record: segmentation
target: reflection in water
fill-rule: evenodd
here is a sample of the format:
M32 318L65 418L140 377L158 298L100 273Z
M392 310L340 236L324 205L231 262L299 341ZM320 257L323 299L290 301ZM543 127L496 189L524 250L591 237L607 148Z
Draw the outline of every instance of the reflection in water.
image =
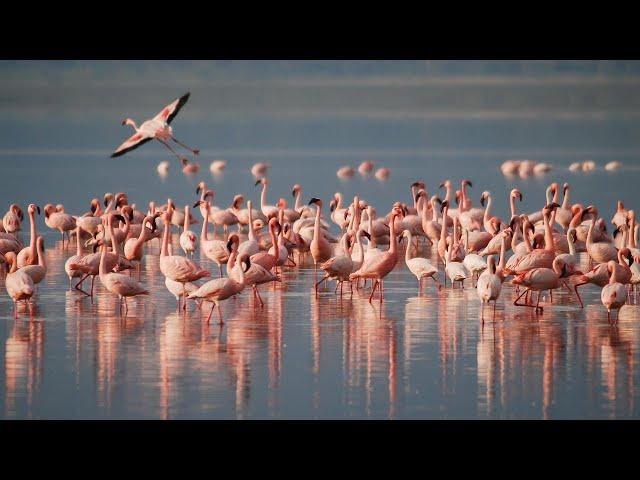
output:
M402 265L391 274L385 287L387 299L382 305L368 302L370 285L342 298L333 294L333 285L313 296L314 268L285 270L283 283L260 287L266 304L260 309L246 292L224 303L225 326L202 322L209 306L201 310L191 302L186 315L176 311L175 299L166 289L158 267L157 244L150 245L142 262L141 279L154 293L153 297L131 300L128 317L118 315L117 298L105 291L97 279L93 300L68 289L63 263L73 252L58 243L46 251L52 274L39 287L37 316L31 321L22 318L14 322L10 308L3 318L5 345L2 400L5 418L538 418L625 418L637 416L638 375L639 307L631 304L622 309L618 326L609 325L594 288L585 288L586 309L575 309L567 292L558 292L543 316L513 308L513 288L504 286L495 321L480 322L480 304L472 288L417 293L413 277ZM200 263L215 271L209 260L203 257ZM423 252L437 262L429 248Z

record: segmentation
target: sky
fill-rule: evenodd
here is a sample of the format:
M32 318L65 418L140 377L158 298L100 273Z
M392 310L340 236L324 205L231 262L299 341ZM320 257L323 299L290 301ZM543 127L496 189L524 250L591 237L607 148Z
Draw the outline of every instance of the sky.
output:
M127 116L140 122L151 117L167 104L188 90L193 95L174 123L177 137L213 155L245 151L290 152L310 150L344 151L375 149L399 150L491 149L526 153L542 146L561 149L616 149L629 152L640 151L640 62L634 61L551 61L102 61L0 61L0 154L28 152L110 153L131 131L119 123ZM159 151L155 146L134 154L143 155Z

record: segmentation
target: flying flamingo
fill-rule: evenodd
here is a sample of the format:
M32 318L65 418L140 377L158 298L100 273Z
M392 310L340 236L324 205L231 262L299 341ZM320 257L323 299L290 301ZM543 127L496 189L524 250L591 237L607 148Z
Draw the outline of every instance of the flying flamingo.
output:
M170 124L175 117L188 100L190 94L189 92L165 107L161 112L151 119L144 122L138 127L133 119L127 118L122 122L122 125L129 125L133 127L136 133L119 146L110 158L118 157L128 152L153 139L156 139L166 147L182 162L182 157L180 157L166 141L171 140L190 151L195 155L199 155L199 150L190 148L178 140L173 135L173 130Z
M618 279L616 265L616 261L609 261L607 264L607 270L610 275L610 278L608 284L604 286L601 292L601 300L603 304L607 309L608 315L608 320L611 321L611 310L618 310L618 318L620 309L625 305L628 296L626 288Z
M34 204L30 204L28 207L28 213L30 221L30 245L22 249L17 255L18 268L21 268L27 265L36 265L38 262L38 257L36 245L37 235L37 231L35 217L36 212L40 215L40 208Z

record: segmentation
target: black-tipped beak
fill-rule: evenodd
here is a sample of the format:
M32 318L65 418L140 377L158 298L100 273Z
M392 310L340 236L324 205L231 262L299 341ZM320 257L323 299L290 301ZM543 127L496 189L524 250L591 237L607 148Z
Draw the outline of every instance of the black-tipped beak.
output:
M516 217L512 218L509 224L509 229L510 227L513 231L515 229Z
M118 220L124 223L125 221L125 220L124 216L120 215L114 215L114 219Z
M455 200L456 205L459 205L459 197L457 196L456 195Z
M436 203L437 201L439 205L442 205L443 201L438 197L436 197Z
M126 124L126 120L122 120L121 125L125 125Z
M320 201L318 198L317 198L314 197L309 200L308 205L314 204Z
M523 194L520 192L518 192L519 197L520 201L523 201Z
M334 211L336 207L335 203L332 202L330 205L330 211L332 212Z
M292 190L292 196L295 197L296 193L296 191L294 190Z
M444 182L439 185L439 189L441 189L445 187L445 183Z
M363 230L362 231L362 235L366 237L367 239L371 240L371 235L367 232Z
M103 201L105 207L108 207L108 200L105 196L104 201L104 203Z
M613 238L616 238L617 236L620 232L620 231L619 227L615 227L617 228L612 232Z
M201 201L196 201L198 202L194 203L192 208L196 208L203 202Z
M473 185L471 181L470 180L466 180L465 182L469 187L473 187Z
M261 180L257 180L254 185L255 186L256 186L261 183Z
M416 182L412 183L411 187L420 187L421 183L422 182Z
M39 216L41 214L41 210L39 206L36 206L37 212Z
M482 195L480 199L480 202L483 207L485 206L485 202L486 198L485 195Z
M229 240L226 245L227 247L227 249L231 254L232 250L233 240Z
M200 194L201 190L201 188L199 185L196 189L196 194Z
M440 210L442 214L444 210L444 209L449 207L449 202L446 200L441 203L441 207Z
M630 251L629 252L627 256L629 263L629 267L631 267L634 262L633 257Z

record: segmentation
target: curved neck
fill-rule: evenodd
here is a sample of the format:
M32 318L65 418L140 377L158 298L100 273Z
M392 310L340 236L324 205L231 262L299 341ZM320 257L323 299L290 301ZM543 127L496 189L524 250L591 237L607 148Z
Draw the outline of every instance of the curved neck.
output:
M29 213L30 221L30 236L31 234L30 245L32 257L36 255L36 242L37 236L35 216L35 212L31 212Z
M317 204L316 213L314 224L314 228L313 239L319 239L320 233L320 224L321 208L321 204Z
M526 249L528 252L532 252L533 248L532 249L531 243L529 237L527 233L526 223L524 223L523 226L523 241L525 244Z
M266 198L267 190L267 185L268 185L265 181L263 184L263 188L261 194L261 209L265 209L263 208L265 207L267 202Z
M395 220L397 216L395 214L391 216L389 228L390 230L390 240L389 252L393 254L397 254L397 242L395 226Z
M298 189L298 191L296 193L294 209L297 212L299 212L302 207L301 201L302 199L302 193L301 189Z
M547 214L543 213L543 220L545 232L545 250L555 250L554 241L550 222Z
M487 204L485 210L484 217L484 221L488 221L491 215L492 199L491 195L487 195ZM513 211L513 205L512 207L512 213Z
M274 255L276 263L279 261L279 249L277 237L275 231L275 225L271 223L269 225L269 232L274 250Z
M506 235L502 237L500 252L499 265L500 270L504 270L504 269L506 265L506 244L507 242Z
M593 232L595 225L596 221L596 217L594 214L594 216L588 230L587 237L586 241L587 245L591 244L593 240Z
M569 250L570 255L575 256L576 253L574 244L573 239L573 235L571 234L572 230L568 230L567 234L567 238Z
M408 240L406 249L405 254L405 261L407 262L412 259L410 251L412 244L412 235L410 231L409 230L405 230L407 233L407 240Z
M252 206L250 202L248 204L248 209L249 229L248 236L249 240L255 241L256 239L256 235L254 229L252 211Z
M511 215L512 217L517 215L516 208L515 197L512 195L510 195L510 203Z
M119 254L119 244L116 237L113 226L112 219L109 220L108 226L111 239L112 247L112 252L117 255Z

